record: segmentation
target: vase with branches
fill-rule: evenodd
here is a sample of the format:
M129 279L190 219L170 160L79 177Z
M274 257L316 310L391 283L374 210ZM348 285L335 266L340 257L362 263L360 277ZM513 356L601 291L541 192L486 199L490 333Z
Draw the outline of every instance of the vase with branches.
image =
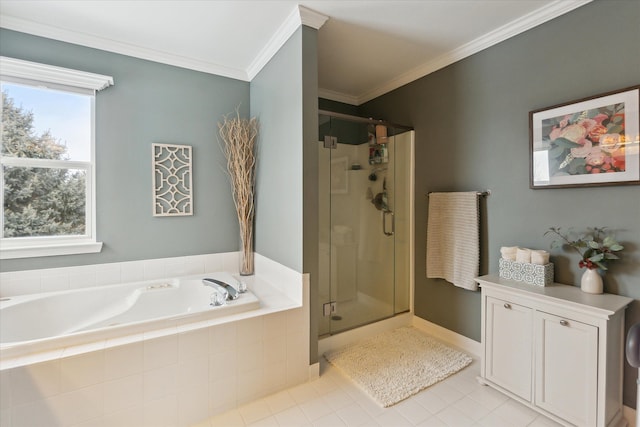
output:
M597 270L606 271L608 263L619 258L614 252L620 251L625 248L617 242L613 235L607 232L606 228L595 227L591 229L587 233L578 236L570 229L566 232L559 227L550 227L544 235L553 235L560 238L552 242L552 248L561 247L568 247L576 251L581 257L578 266L586 269L581 278L581 289L586 292L599 294L603 292L603 284L602 277L598 274Z
M254 271L253 235L255 208L254 200L255 192L255 173L257 156L256 149L258 130L258 120L254 117L249 119L240 117L239 109L236 109L235 113L226 115L218 125L220 137L222 141L221 146L227 161L227 169L231 183L233 197L239 225L240 241L240 275L252 275Z

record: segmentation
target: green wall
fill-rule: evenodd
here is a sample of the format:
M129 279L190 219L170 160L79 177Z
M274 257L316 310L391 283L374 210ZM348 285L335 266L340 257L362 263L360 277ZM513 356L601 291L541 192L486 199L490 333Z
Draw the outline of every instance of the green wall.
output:
M303 271L302 254L303 221L302 202L303 151L302 138L303 134L302 39L302 30L298 29L278 52L251 82L251 115L257 117L260 123L259 148L256 187L256 251L262 255L287 266L299 272Z
M302 25L251 82L251 114L259 119L261 126L259 141L259 163L257 171L256 196L256 251L261 254L299 272L310 274L310 298L313 302L317 297L318 245L318 165L316 144L318 124L317 85L317 30ZM310 318L310 362L314 364L317 360L317 315L312 302Z
M0 269L4 271L57 267L235 251L238 247L238 227L225 168L225 160L217 141L217 124L223 115L234 111L239 105L241 115L247 116L249 109L249 83L79 46L2 29L0 33L0 55L114 76L115 85L97 94L96 102L97 239L105 243L102 252L98 254L3 260ZM193 152L194 215L185 217L152 217L151 143L170 143L192 145Z
M308 27L303 27L303 60L302 64L303 76L303 216L303 272L309 274L310 296L310 364L318 362L318 324L319 314L317 301L318 297L319 253L319 164L317 145L318 115L318 58L317 49L318 31Z
M361 114L414 126L416 133L416 228L415 309L418 316L480 342L480 293L460 289L442 280L425 278L427 193L433 191L492 190L483 207L485 216L483 273L498 271L499 247L516 245L533 248L549 249L550 239L542 235L551 226L584 228L596 226L606 226L617 231L617 236L625 247L622 261L613 263L605 278L605 291L640 299L640 186L628 186L533 190L529 189L529 111L633 85L640 83L640 3L633 1L598 0L413 82L361 106ZM579 283L581 272L577 265L577 255L555 250L552 254L556 268L555 281L568 284ZM624 403L635 408L635 379L638 372L626 365ZM640 320L640 304L635 300L626 314L627 328Z

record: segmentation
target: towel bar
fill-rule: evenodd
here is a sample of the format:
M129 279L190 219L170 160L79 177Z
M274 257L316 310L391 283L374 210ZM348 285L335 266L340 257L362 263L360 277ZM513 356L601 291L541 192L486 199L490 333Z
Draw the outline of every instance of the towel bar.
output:
M483 196L487 197L491 195L491 191L492 190L488 189L484 191L479 191L475 193L479 196ZM431 195L429 194L436 192L434 191L427 193L427 196Z

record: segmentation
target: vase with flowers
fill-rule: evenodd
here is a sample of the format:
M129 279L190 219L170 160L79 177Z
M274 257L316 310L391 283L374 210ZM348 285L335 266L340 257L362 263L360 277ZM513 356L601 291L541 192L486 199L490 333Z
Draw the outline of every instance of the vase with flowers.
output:
M570 229L566 232L559 227L551 227L544 235L551 234L559 237L560 239L552 241L551 248L568 246L580 254L581 258L578 264L580 268L586 269L581 278L581 288L584 292L598 294L603 293L603 282L598 270L606 271L608 263L619 258L614 252L620 252L624 247L618 243L612 234L607 233L606 227L601 228L595 227L591 229L586 233L578 235Z

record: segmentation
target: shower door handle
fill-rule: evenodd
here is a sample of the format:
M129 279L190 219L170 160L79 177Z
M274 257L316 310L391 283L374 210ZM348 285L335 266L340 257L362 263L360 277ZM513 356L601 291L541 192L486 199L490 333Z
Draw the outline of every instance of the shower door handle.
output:
M393 212L391 211L384 211L382 216L382 220L383 232L386 236L392 236L395 232L395 217ZM391 215L391 232L387 232L387 215Z

